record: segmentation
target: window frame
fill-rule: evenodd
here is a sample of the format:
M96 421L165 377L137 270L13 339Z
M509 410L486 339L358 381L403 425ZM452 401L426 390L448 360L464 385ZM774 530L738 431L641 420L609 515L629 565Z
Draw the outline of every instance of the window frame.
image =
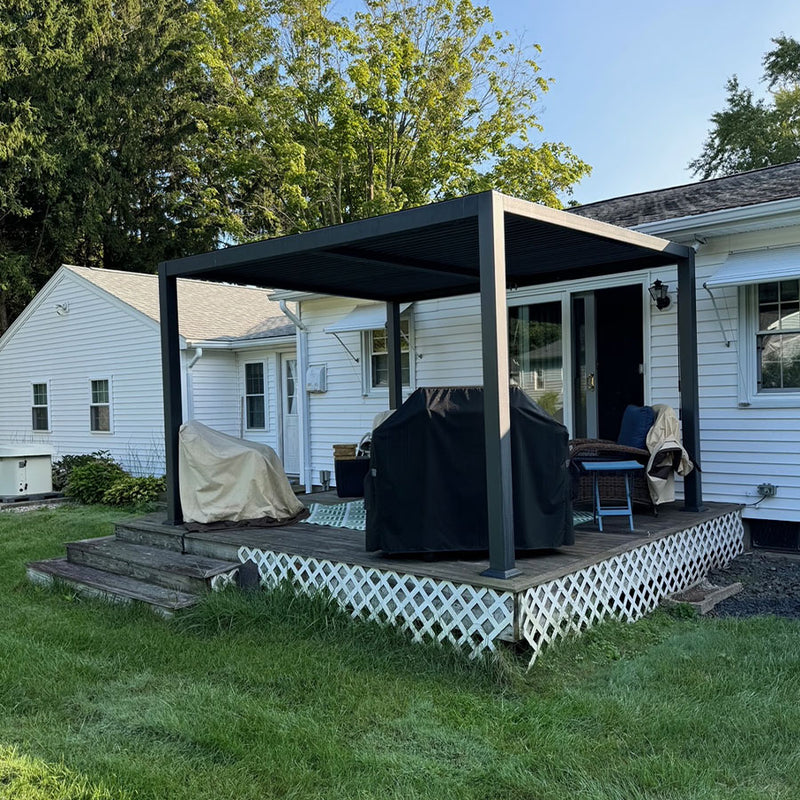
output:
M106 435L113 434L114 430L113 409L113 385L111 376L94 376L89 378L88 382L89 406L89 432L93 434ZM93 408L108 408L108 429L96 428L93 427ZM93 383L106 382L107 386L107 402L95 402Z
M373 334L382 330L381 328L363 330L361 346L363 369L363 396L367 396L388 394L388 383L383 385L373 385L374 377L373 357L378 356L388 356L388 332L385 327L383 331L387 334L387 350L375 352L373 348ZM401 367L402 365L402 356L407 354L408 362L408 382L403 381L401 389L410 391L414 389L415 378L414 373L413 343L414 330L413 321L410 316L403 316L400 321L401 329ZM404 326L408 326L406 333L402 330Z
M243 361L243 373L242 377L243 381L244 413L244 431L263 432L269 430L269 419L267 398L268 378L268 371L267 362L262 359ZM250 393L248 390L248 367L258 365L261 367L262 392L258 393ZM249 397L261 397L261 411L263 415L263 425L259 426L252 426L250 423L250 414Z
M780 284L781 280L775 280L738 286L739 328L739 359L740 367L739 388L739 408L793 408L800 407L800 388L758 390L760 373L758 338L761 333L759 322L759 287L765 284L774 283ZM788 278L784 280L798 280L798 278Z
M50 384L50 380L39 380L35 381L31 381L31 428L32 432L37 434L46 433L50 433L52 429L51 400L52 400ZM35 409L45 408L47 416L47 424L45 428L36 428L34 425L34 415ZM46 404L35 404L35 386L44 386L46 394Z

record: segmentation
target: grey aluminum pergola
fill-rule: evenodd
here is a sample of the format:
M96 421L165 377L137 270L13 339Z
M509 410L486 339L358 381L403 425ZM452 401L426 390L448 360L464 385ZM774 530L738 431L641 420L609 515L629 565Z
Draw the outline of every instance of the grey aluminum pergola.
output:
M182 522L178 472L178 431L182 421L177 292L176 278L184 277L387 302L390 408L401 404L400 353L400 303L479 292L481 307L490 575L505 578L518 574L515 565L511 463L506 289L672 265L678 268L679 375L684 446L695 463L699 462L698 387L694 250L688 247L490 191L355 222L163 262L159 268L167 481L168 523ZM700 475L697 468L684 481L684 509L697 512L703 506Z

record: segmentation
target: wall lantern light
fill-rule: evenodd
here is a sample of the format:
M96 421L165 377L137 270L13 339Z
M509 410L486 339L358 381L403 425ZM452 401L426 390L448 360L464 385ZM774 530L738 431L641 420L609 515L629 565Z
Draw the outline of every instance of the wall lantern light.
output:
M663 283L657 278L648 290L652 299L659 310L664 310L670 306L671 300L668 294L668 284Z

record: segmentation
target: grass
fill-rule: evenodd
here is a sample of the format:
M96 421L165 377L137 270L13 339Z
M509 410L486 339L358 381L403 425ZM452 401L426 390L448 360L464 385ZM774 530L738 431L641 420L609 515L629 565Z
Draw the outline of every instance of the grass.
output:
M63 587L48 591L25 583L23 562L63 554L63 541L110 533L121 512L97 508L64 508L21 515L0 512L0 799L49 800L275 798L575 798L600 799L770 798L776 800L800 797L800 623L778 619L708 620L681 613L656 613L634 625L608 624L551 650L527 673L524 660L508 653L494 662L475 663L433 647L412 645L394 632L351 622L318 600L295 598L287 593L219 594L186 616L167 624L143 610L82 600Z

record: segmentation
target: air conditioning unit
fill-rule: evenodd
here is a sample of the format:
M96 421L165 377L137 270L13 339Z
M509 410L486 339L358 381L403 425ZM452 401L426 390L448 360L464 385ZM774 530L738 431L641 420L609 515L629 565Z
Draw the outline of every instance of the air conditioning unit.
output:
M20 444L22 445L0 445L0 500L11 500L33 495L52 494L52 458L50 449L42 446Z

